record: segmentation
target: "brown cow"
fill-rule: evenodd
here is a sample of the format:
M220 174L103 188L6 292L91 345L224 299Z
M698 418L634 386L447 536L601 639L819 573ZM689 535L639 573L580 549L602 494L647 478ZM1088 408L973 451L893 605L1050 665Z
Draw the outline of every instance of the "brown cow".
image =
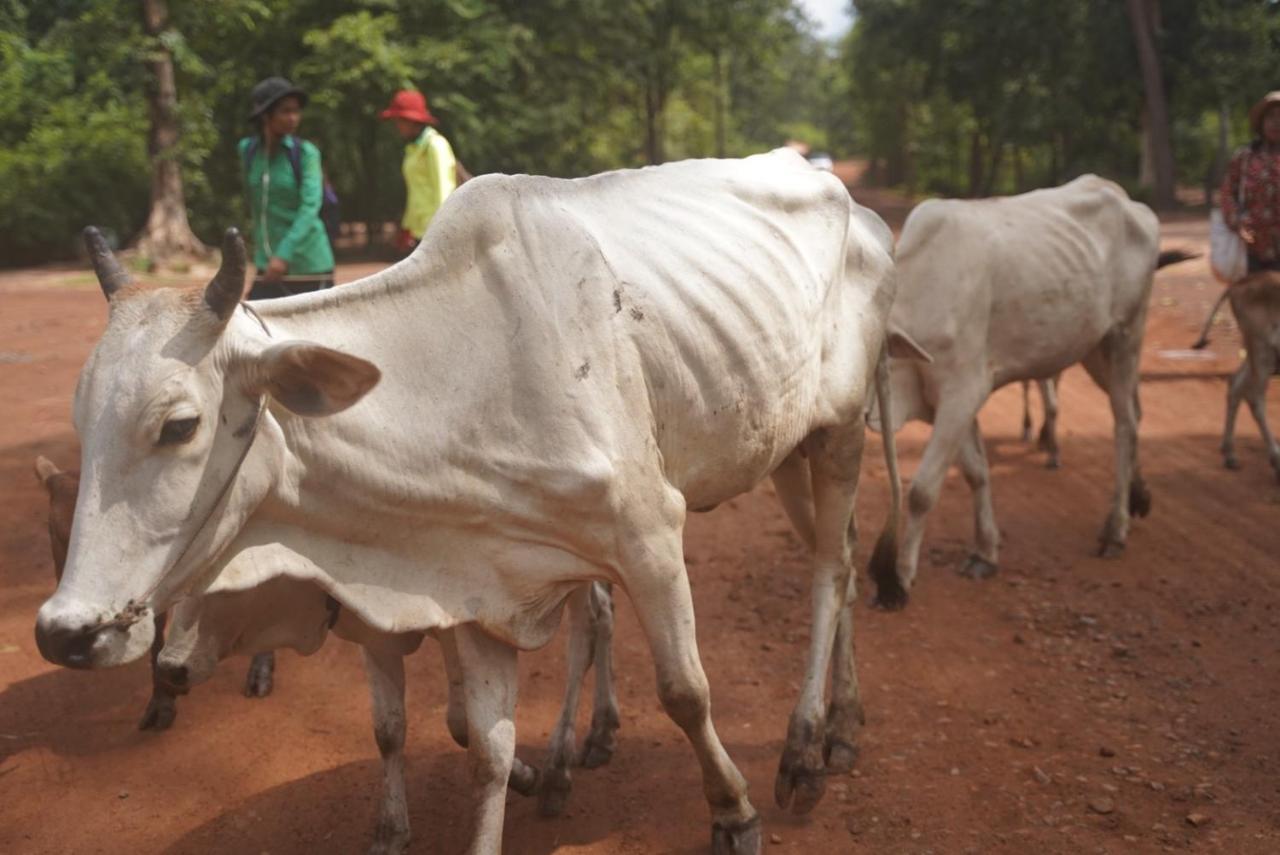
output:
M1242 399L1246 399L1267 448L1269 459L1278 479L1280 479L1280 446L1267 425L1265 404L1266 390L1271 376L1280 369L1280 271L1262 271L1250 275L1229 287L1226 292L1242 336L1246 357L1229 384L1225 425L1221 449L1227 469L1239 469L1234 447L1235 419ZM1209 324L1207 321L1204 334L1196 347L1207 343Z
M48 523L55 578L60 581L67 554L79 485L79 473L74 470L63 471L45 457L38 456L35 465L36 474L49 495L49 510ZM164 644L164 631L166 615L162 613L155 617L155 637L151 649L152 679L153 693L138 727L142 730L167 730L176 718L176 692L157 679L156 660ZM268 652L253 657L245 680L244 693L247 697L266 697L273 689L274 653Z

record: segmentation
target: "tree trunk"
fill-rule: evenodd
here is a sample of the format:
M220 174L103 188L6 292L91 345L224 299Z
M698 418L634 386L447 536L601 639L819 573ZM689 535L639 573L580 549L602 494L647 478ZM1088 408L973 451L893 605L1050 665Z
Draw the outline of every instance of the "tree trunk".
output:
M205 256L209 251L194 235L189 226L179 162L179 125L176 111L177 99L172 55L159 38L168 24L167 0L141 0L146 32L151 39L150 58L147 62L152 78L147 94L150 120L148 149L152 170L151 207L147 222L136 244L138 251L155 265L163 265L179 256Z
M1174 169L1170 125L1160 62L1155 43L1159 14L1158 0L1127 0L1128 11L1142 72L1146 106L1147 130L1150 140L1153 177L1153 202L1158 207L1171 207L1174 203Z
M976 199L980 194L983 183L983 154L982 135L980 131L975 129L971 134L970 142L968 196Z

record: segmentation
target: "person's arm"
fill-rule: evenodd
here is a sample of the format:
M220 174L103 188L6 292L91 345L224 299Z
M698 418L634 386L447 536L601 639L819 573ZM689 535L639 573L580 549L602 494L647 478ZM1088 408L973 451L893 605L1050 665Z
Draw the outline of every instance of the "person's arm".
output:
M301 186L299 190L299 205L293 221L285 235L273 249L273 263L277 258L284 262L287 267L292 261L292 253L298 242L308 235L313 229L320 228L319 214L323 199L323 176L320 152L315 146L305 144L300 141L296 144L302 145L301 158Z

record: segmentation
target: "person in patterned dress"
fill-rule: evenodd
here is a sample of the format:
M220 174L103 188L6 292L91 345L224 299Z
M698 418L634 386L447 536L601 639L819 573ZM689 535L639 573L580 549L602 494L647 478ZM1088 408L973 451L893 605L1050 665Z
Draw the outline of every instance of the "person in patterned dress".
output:
M1280 270L1280 90L1269 92L1250 109L1249 124L1255 139L1233 156L1220 189L1220 204L1226 224L1237 230L1246 244L1249 273L1265 270Z

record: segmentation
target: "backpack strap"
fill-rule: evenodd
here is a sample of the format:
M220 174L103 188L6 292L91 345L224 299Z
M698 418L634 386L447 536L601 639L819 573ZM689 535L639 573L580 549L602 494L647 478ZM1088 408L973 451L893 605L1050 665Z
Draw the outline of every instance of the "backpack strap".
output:
M294 137L295 144L291 146L285 146L295 179L297 187L301 190L302 176L301 153L302 139ZM243 166L246 183L248 183L251 165L258 149L259 137L253 135L243 153Z

